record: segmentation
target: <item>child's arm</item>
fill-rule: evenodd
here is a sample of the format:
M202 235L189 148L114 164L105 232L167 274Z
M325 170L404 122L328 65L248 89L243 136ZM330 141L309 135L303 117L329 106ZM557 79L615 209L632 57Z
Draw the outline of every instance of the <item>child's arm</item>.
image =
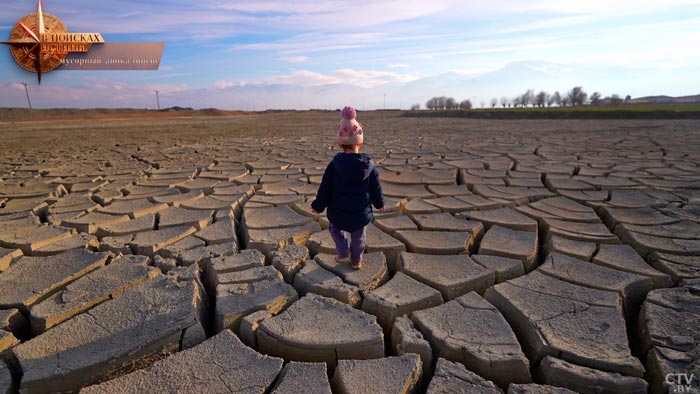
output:
M322 178L322 181L318 189L317 193L316 198L311 205L313 213L318 214L324 211L328 205L331 193L333 182L333 175L332 162L327 167Z
M381 184L379 178L378 170L374 167L370 176L369 191L372 204L376 209L383 211L384 209L384 202Z

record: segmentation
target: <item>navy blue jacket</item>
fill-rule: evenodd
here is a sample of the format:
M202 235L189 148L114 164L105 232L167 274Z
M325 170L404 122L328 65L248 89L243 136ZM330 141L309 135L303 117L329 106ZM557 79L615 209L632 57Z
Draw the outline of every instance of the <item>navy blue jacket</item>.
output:
M347 153L338 153L329 164L325 171L315 200L311 205L316 211L321 212L328 208L327 218L334 226L348 232L353 232L360 229L370 223L373 217L371 204L378 209L384 208L384 203L379 175L371 158L365 154Z

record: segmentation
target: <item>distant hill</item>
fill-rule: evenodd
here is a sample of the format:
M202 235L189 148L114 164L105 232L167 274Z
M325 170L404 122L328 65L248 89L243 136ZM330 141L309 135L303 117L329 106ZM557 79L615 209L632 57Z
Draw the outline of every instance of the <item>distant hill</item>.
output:
M700 104L700 94L696 95L676 97L673 97L661 95L662 96L654 96L642 97L633 99L628 102L630 104L696 104Z

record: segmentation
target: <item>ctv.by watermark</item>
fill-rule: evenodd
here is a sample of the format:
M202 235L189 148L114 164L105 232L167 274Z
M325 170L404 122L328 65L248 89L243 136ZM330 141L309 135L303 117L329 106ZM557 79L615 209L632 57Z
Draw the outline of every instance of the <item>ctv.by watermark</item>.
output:
M670 373L665 376L665 382L669 387L669 393L683 393L700 394L700 387L696 378L695 374L691 373Z

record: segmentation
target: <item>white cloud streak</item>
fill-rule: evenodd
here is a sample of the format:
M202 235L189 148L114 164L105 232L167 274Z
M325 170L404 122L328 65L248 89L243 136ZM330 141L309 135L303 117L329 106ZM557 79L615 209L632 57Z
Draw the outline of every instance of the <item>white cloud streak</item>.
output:
M372 70L355 70L346 68L335 70L329 73L325 74L308 70L298 70L286 75L278 75L243 84L230 81L221 80L214 83L213 88L218 89L224 89L241 86L257 86L261 87L277 85L281 85L301 87L316 87L332 85L350 85L362 88L371 88L387 84L411 82L420 78L420 75L416 73L410 73L402 74L393 72Z
M289 56L285 57L282 57L278 59L288 63L303 63L308 61L310 57L306 56Z

